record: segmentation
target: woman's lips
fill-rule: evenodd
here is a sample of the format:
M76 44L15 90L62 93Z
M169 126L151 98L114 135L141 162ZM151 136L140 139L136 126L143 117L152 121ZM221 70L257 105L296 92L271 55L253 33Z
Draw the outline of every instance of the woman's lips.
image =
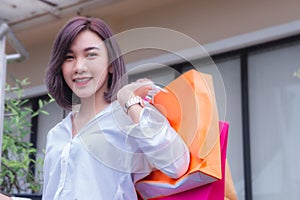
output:
M92 78L90 77L87 77L83 78L75 78L73 81L75 82L75 86L78 87L82 87L87 85Z

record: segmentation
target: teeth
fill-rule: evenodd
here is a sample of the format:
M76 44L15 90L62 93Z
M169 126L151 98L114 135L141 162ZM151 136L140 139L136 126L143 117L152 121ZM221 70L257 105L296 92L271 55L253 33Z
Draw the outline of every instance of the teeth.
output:
M75 79L75 82L83 82L89 80L89 78L85 78L81 79Z

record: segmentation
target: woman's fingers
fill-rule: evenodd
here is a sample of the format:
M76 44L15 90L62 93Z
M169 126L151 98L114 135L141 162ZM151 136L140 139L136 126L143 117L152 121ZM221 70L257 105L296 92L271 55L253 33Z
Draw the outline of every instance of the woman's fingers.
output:
M137 81L136 86L133 92L136 96L141 96L139 97L145 98L152 89L153 87L153 82L146 81L144 82L138 82Z
M143 79L139 79L136 81L126 85L122 88L120 90L118 93L118 99L121 104L122 105L123 105L131 98L135 95L135 96L139 96L144 99L148 101L150 101L154 95L160 91L165 91L165 90L158 86L152 81L150 79L144 78Z

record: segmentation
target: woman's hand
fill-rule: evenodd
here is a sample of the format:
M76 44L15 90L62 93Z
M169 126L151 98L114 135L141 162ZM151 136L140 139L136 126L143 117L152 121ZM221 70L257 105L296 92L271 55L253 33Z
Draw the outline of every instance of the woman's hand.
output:
M132 101L136 102L136 98L141 98L140 102L141 101L144 101L145 98L152 89L154 85L154 83L148 79L140 79L135 82L129 84L120 89L117 95L117 98L120 104L124 109L124 110L130 117L134 123L139 123L139 117L141 112L143 108L143 104L132 104L128 106L127 102L132 103ZM134 99L131 99L136 96L139 96ZM126 103L126 107L125 109L125 105Z
M124 107L126 103L127 102L134 96L138 96L142 98L142 99L146 99L145 98L152 89L154 85L154 84L151 80L147 79L139 79L138 81L126 85L118 91L117 98L121 106Z

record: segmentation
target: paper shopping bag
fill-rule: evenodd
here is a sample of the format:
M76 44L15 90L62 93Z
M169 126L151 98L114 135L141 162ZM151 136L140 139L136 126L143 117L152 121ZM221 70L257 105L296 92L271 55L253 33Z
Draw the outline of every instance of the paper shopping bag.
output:
M190 70L173 81L164 88L167 92L160 92L154 96L153 105L165 115L171 125L182 138L188 146L190 153L190 162L188 171L185 175L178 179L172 179L158 170L151 173L150 175L136 183L136 190L143 199L149 199L167 196L188 190L213 182L222 178L219 122L215 97L212 79L210 75L199 72L195 70Z
M228 134L228 130L229 124L226 122L220 122L220 131L221 131L220 135L221 153L222 179L205 185L197 188L180 193L165 197L155 199L158 200L224 200L225 194L225 182L226 178L225 174L226 170L226 154L227 148Z

